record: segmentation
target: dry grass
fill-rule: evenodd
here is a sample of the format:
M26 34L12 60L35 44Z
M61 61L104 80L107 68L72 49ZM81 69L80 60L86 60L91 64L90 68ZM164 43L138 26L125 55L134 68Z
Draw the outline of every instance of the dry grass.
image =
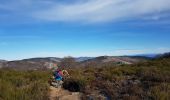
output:
M48 85L47 81L49 78L49 74L48 72L36 71L23 71L5 70L0 70L0 100L48 100Z

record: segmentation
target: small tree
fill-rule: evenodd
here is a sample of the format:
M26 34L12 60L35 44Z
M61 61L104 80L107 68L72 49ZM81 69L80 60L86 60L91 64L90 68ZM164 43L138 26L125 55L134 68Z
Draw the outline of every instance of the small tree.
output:
M66 68L70 68L75 67L77 63L73 57L66 57L62 59L59 65L62 69L63 67Z

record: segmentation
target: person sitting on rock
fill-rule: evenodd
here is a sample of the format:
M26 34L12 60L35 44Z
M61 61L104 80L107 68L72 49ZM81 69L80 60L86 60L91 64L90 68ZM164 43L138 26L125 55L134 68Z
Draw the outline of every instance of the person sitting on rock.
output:
M54 77L56 81L60 81L64 79L62 78L69 75L67 71L65 70L61 70L59 69L54 72Z
M56 70L54 73L54 79L57 81L61 81L62 79L62 75L60 74L61 72L61 70Z

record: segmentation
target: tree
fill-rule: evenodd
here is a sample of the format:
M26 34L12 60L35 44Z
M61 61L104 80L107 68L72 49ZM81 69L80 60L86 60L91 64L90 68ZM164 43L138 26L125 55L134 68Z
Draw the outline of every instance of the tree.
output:
M59 65L61 68L70 68L75 67L77 63L73 57L66 57L62 59Z

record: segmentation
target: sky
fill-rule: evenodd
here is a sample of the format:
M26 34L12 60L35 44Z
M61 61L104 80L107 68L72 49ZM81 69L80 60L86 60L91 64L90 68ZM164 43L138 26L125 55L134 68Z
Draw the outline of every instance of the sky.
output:
M0 0L0 59L10 60L14 60L37 57L57 57L74 56L72 57L88 56L92 57L105 55L112 56L126 55L147 54L170 52L170 0Z

